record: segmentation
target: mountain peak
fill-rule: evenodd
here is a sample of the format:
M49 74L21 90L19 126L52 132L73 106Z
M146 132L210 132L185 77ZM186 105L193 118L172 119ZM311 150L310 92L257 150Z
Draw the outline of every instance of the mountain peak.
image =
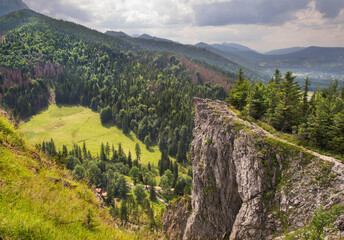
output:
M153 36L146 34L142 34L142 35L138 37L138 38L150 40L160 41L169 42L173 42L172 40L161 38Z
M105 33L105 34L117 37L131 37L125 33L121 31L108 31L106 32Z
M0 16L3 16L9 13L23 9L28 9L27 5L20 0L0 0Z
M219 50L226 52L236 53L237 52L246 52L255 51L245 46L239 44L233 43L223 43L221 44L212 44L211 46Z

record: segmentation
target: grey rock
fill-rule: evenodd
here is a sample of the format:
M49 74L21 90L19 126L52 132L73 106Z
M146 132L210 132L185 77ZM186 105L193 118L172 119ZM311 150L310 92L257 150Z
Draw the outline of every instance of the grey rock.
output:
M229 109L225 102L195 98L195 120L194 139L191 146L191 157L193 168L193 175L192 212L187 221L185 229L181 226L178 231L182 234L184 239L270 239L288 229L295 230L301 226L305 226L311 219L316 208L322 206L329 208L336 204L343 204L343 191L344 187L342 174L344 170L343 164L331 159L325 161L315 154L311 154L303 149L275 139L270 135L260 128L237 117L235 113Z

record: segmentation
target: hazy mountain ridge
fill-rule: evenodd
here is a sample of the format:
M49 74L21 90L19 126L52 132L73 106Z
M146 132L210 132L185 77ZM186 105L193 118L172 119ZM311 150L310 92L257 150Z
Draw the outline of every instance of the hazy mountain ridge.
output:
M212 44L211 46L218 49L222 51L229 52L234 52L251 51L255 51L245 46L239 44L233 43L224 43L220 44Z
M192 49L191 45L184 45L147 35L144 39L136 38L132 39L128 38L130 42L144 48L163 51L168 51L194 58L210 63L234 72L238 71L238 67L242 67L247 77L254 79L260 79L268 81L276 68L286 71L293 71L301 82L308 75L312 81L311 89L315 90L319 84L323 86L327 85L332 78L344 79L344 48L340 47L333 48L329 47L298 47L272 50L266 53L260 53L245 46L233 43L209 44L201 42L193 46L207 51Z
M28 9L27 5L20 0L0 0L0 16L6 15L6 14L23 9Z
M287 48L271 50L267 52L263 53L266 55L280 55L292 53L300 51L306 48L304 47L290 47L292 48Z
M147 49L157 51L169 52L180 55L196 59L205 63L214 65L228 71L234 72L236 73L240 68L244 69L247 76L253 79L259 79L266 78L257 71L250 69L250 67L243 65L236 61L232 59L231 60L227 58L209 50L201 47L190 45L186 45L172 41L149 36L150 35L145 34L144 37L131 37L127 35L123 39L132 45L137 46L143 49ZM118 36L118 33L113 33L109 31L105 33L113 36Z

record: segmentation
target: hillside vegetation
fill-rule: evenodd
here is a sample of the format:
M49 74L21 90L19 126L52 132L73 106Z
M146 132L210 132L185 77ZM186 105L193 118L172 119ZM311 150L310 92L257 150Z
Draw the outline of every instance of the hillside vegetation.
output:
M242 116L249 116L257 120L260 120L270 125L278 131L289 133L299 140L299 144L327 151L343 156L344 152L344 123L344 86L340 87L337 80L331 82L327 88L319 89L309 97L310 82L307 77L302 90L294 74L288 71L284 75L276 68L275 74L266 86L261 82L253 84L244 78L242 71L239 71L239 79L234 87L230 92L227 101L239 110Z
M4 117L0 116L0 239L116 239L157 238L150 233L138 232L134 233L117 227L118 222L114 221L107 210L99 207L100 202L96 198L93 192L88 188L86 184L74 181L68 172L57 167L47 158L36 153L22 139L12 126Z

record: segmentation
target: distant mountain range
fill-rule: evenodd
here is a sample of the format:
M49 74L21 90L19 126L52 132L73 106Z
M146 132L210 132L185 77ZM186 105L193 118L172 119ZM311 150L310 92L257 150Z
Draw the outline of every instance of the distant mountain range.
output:
M265 53L265 55L280 55L292 53L300 51L306 48L304 47L291 47L293 48L288 48L272 50Z
M331 79L336 78L340 80L344 79L344 47L317 47L313 46L309 47L298 47L274 50L263 54L241 45L233 44L214 44L210 45L205 43L200 43L195 45L196 46L205 49L247 68L263 77L266 81L270 78L275 70L277 68L283 72L290 71L294 73L298 76L299 80L303 80L307 75L312 81L312 86L313 90L317 88L318 85L326 85Z
M9 13L23 9L28 9L27 5L20 0L0 0L0 16L3 16Z
M235 73L240 69L238 68L243 68L248 77L255 79L261 79L263 76L256 71L252 71L245 66L241 66L236 62L228 59L224 57L212 52L205 49L190 45L184 45L173 41L144 34L137 37L132 37L126 34L124 35L119 32L109 31L105 34L116 37L120 36L124 40L129 43L140 48L158 51L162 51L169 52L174 54L183 55L188 57L193 58L199 61L214 65L228 71L235 72Z
M142 34L142 35L137 38L140 38L150 40L160 41L173 42L172 40L164 39L165 38L160 38L153 36L151 36L147 34Z
M105 35L98 33L93 33L98 39L103 38L111 42L110 36L121 39L119 43L137 48L168 52L185 56L207 64L216 65L214 66L236 73L241 67L246 76L253 80L261 80L268 81L277 67L283 72L292 71L302 80L307 75L312 79L314 89L318 84L327 83L332 78L344 79L344 48L310 47L297 47L273 50L265 53L260 53L248 47L234 43L211 44L203 43L199 43L195 45L186 45L167 39L157 37L146 34L130 36L124 32L108 31ZM28 7L20 0L0 0L0 15L21 9L25 9ZM0 31L0 35L15 27L4 24ZM16 28L22 23L16 22ZM109 36L108 40L105 36Z
M104 33L108 35L110 35L116 37L137 38L149 40L160 41L170 42L174 42L174 41L162 38L160 38L148 35L149 34L141 34L143 35L134 34L133 36L129 36L129 35L121 31L108 31Z
M344 47L333 48L327 47L297 47L273 50L265 53L260 53L248 47L234 43L208 44L203 42L193 45L184 45L168 40L144 34L135 38L125 34L125 40L142 48L154 50L165 51L183 55L197 59L220 67L230 71L236 71L241 67L244 71L247 77L258 80L258 79L269 80L276 68L280 69L282 72L291 71L296 74L301 81L307 76L311 79L313 91L319 85L327 85L332 78L344 79ZM106 33L114 36L119 35L109 32Z

